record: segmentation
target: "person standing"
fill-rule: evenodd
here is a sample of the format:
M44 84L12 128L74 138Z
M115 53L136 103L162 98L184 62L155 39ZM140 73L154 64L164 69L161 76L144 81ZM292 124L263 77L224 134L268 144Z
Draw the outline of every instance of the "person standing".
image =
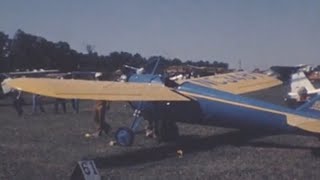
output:
M111 128L110 126L105 120L106 111L109 110L110 106L110 102L108 101L102 100L98 100L95 102L94 111L94 121L96 125L97 129L92 135L96 137L101 136L103 131L104 132L105 132L107 135Z
M71 103L72 107L74 113L78 114L79 112L79 100L77 99L71 99ZM76 74L72 73L71 78L72 80L76 79Z
M96 102L95 100L94 111L94 121L96 125L96 130L92 135L96 137L97 137L101 136L103 131L104 131L107 135L111 128L111 127L105 120L106 111L110 109L110 102L105 100L97 100ZM95 76L95 80L99 81L104 80L105 77L103 77L102 73L96 73Z
M66 100L61 98L56 98L54 105L54 110L56 114L59 112L59 105L61 105L63 112L64 113L66 113Z
M18 90L14 90L10 93L12 93L13 101L13 105L18 114L18 116L22 116L23 114L23 110L22 106L23 102L22 96L22 92Z
M61 105L63 113L66 113L66 100L62 98L56 98L55 101L54 106L54 110L56 114L59 113L59 105ZM65 78L62 76L58 77L57 78L61 80L62 80Z
M33 94L32 99L32 114L35 114L36 113L38 108L39 108L40 112L44 113L45 112L44 108L42 104L42 98L41 96L37 94Z
M74 110L74 113L78 114L79 112L79 100L77 99L72 99L71 101L73 112Z

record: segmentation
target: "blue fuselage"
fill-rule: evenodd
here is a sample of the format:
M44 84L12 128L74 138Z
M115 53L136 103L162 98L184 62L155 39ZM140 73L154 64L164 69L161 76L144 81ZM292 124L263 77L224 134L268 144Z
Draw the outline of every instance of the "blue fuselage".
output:
M257 130L261 129L268 130L278 130L282 132L289 132L295 129L288 125L284 113L297 114L295 115L310 116L304 113L295 111L284 107L237 95L221 91L189 82L185 82L174 89L179 93L186 95L193 98L193 100L186 102L176 102L162 103L163 108L159 109L165 109L165 111L157 113L167 113L167 116L175 121L211 125L232 128ZM158 83L162 83L160 76L145 75L143 76L132 76L129 81L147 83L145 82ZM143 107L139 109L152 109L154 113L158 111L154 109L154 103L147 102L143 102ZM135 109L139 103L132 103Z

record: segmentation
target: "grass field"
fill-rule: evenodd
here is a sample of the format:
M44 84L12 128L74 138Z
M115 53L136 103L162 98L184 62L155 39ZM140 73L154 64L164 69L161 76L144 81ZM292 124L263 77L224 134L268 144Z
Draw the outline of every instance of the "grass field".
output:
M53 114L53 104L45 104L46 113L31 115L31 105L24 106L24 117L18 117L9 101L1 99L0 107L0 179L37 179L42 180L59 179L69 179L78 160L93 159L103 179L246 179L320 179L320 142L317 138L292 135L278 135L255 138L255 134L250 134L236 130L178 123L181 136L177 143L158 143L153 139L145 138L142 133L138 134L132 147L109 146L109 142L113 139L113 134L119 126L129 126L132 118L132 110L123 103L113 103L107 118L113 129L110 135L105 135L99 138L85 138L85 133L94 131L92 108L93 102L85 101L80 103L80 114L71 113L70 102L67 114ZM181 149L184 153L183 157L179 157L176 151Z

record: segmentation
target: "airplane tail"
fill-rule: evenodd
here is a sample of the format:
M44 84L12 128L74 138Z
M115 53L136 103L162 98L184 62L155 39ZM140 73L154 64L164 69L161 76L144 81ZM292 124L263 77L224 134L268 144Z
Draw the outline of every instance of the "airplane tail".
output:
M291 79L291 86L290 84L291 92L290 91L289 96L293 96L298 95L299 91L303 88L304 88L308 91L306 92L311 92L315 90L315 88L307 78L305 75L305 73L301 71L297 71L299 72L292 74Z

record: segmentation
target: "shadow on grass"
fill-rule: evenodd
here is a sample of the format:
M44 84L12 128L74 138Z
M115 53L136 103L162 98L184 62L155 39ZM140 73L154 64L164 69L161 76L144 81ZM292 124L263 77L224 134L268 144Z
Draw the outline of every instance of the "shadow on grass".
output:
M283 145L274 143L258 142L249 142L250 140L259 138L260 137L266 137L268 134L260 133L248 133L241 131L233 131L227 133L205 137L191 136L190 135L182 136L178 139L178 142L170 144L170 143L163 144L156 147L140 149L135 151L121 154L94 158L96 164L99 168L118 167L134 165L163 160L164 159L177 156L175 153L178 149L182 149L186 155L187 154L210 150L216 147L225 145L242 146L247 146L269 148L294 149L302 149L311 150L314 156L320 157L320 149L318 148L301 146L291 145Z

